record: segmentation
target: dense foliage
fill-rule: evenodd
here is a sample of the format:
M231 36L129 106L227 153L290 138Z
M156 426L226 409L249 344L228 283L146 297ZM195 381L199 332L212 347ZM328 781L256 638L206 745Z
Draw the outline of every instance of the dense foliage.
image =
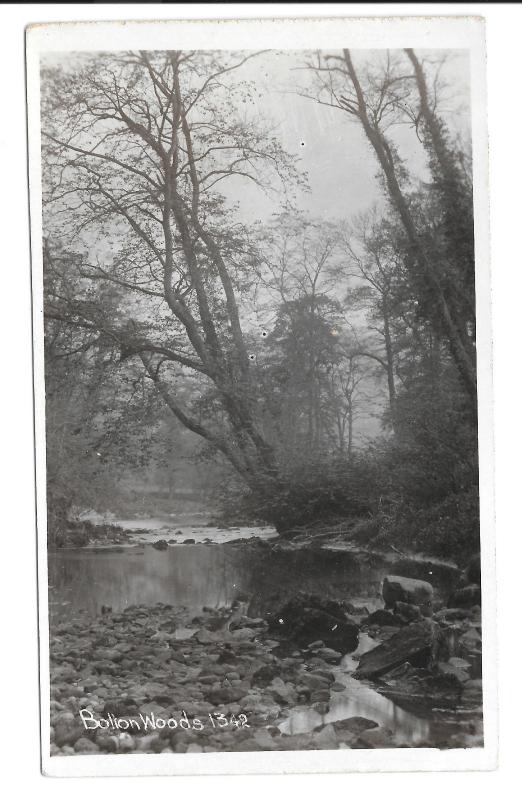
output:
M255 54L135 53L80 59L75 68L49 67L43 73L47 430L49 507L55 529L73 508L108 507L136 474L171 488L180 459L190 465L190 478L219 503L226 519L269 521L284 533L335 525L359 540L459 557L478 548L479 533L476 404L473 208L468 154L438 108L438 68L411 51L380 56L357 67L350 51L310 55L306 64L306 97L333 108L364 134L380 180L381 200L352 219L315 220L296 207L292 192L307 183L294 156L287 153L270 126L245 110L256 98L255 82L240 80L241 69ZM248 227L239 221L235 203L247 182L278 196L271 219ZM414 171L394 136L401 125L420 140L424 163ZM348 137L351 125L338 128Z

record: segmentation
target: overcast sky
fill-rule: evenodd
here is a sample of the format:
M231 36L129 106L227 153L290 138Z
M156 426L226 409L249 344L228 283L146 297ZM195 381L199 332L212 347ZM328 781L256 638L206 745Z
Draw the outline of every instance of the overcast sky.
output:
M280 53L274 52L262 54L248 62L236 74L255 81L260 93L257 109L263 118L271 117L277 125L277 131L285 148L291 153L300 157L302 166L308 174L311 193L300 193L300 204L313 216L329 218L347 218L369 207L380 196L376 178L378 167L373 153L359 125L346 113L317 103L298 95L299 88L312 85L310 73L301 69L304 55L298 51ZM450 85L441 108L450 127L468 136L470 124L469 115L469 60L465 51L417 51L418 55L430 59L447 57L440 76ZM264 219L274 211L273 200L261 197L257 189L242 187L240 203L241 214L249 221L258 218ZM421 172L424 159L422 149L412 130L403 127L394 129L393 135L415 174ZM378 51L351 51L356 67L381 55Z
M274 135L278 135L285 149L300 158L300 165L308 174L310 192L301 192L298 199L300 206L316 217L345 219L368 208L380 196L377 180L378 167L373 153L358 123L345 113L299 96L298 90L311 88L312 78L309 71L303 69L305 53L299 51L268 51L248 60L233 76L255 82L258 103L249 109L264 121L271 119L275 126ZM418 56L430 62L446 58L440 77L449 85L440 107L450 128L468 137L470 125L469 110L469 60L466 51L417 51ZM245 221L265 220L278 209L273 197L264 197L256 186L235 181L221 184L220 189L234 202L239 202L239 213ZM393 135L400 148L401 156L406 159L414 174L421 174L425 156L412 130L402 126L393 130ZM93 53L55 53L42 55L42 63L46 65L61 65L70 69L81 63L82 57ZM382 57L383 51L354 50L352 55L357 69Z

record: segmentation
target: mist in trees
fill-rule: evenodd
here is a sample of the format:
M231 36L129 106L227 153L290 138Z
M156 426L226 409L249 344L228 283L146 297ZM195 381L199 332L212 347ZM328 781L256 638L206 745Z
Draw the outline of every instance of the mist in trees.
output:
M470 149L444 76L453 57L413 51L347 51L310 53L144 52L80 54L65 64L52 59L42 67L42 138L44 173L44 256L49 510L55 519L85 507L109 508L128 494L131 476L145 476L175 500L179 470L187 470L202 499L230 519L274 523L281 533L344 522L356 537L443 553L469 551L478 548L478 465L477 461L473 209ZM291 97L306 105L322 130L321 142L349 155L353 149L369 166L373 202L358 205L348 183L343 191L358 211L348 216L332 204L320 214L313 204L314 181L282 126ZM276 59L285 86L267 100L261 77L270 59Z

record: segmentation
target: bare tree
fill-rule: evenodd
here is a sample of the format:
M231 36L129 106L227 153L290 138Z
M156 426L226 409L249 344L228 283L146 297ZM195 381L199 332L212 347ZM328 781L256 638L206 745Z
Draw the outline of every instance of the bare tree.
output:
M359 122L375 154L382 171L389 198L402 224L408 243L410 259L421 271L433 297L434 309L432 315L440 325L471 401L471 407L476 410L476 380L474 332L462 317L462 293L469 289L469 281L463 282L454 276L453 272L427 240L420 229L407 192L403 187L404 167L392 139L387 133L392 125L408 119L404 112L405 105L411 102L412 86L416 85L420 91L420 112L424 118L435 150L439 149L441 158L445 159L436 136L432 139L436 128L440 130L434 110L429 111L422 97L426 86L424 73L416 69L415 77L405 69L399 58L387 55L380 68L366 71L362 78L354 65L351 50L345 49L338 54L317 55L317 60L309 64L318 77L319 84L316 99L323 103L341 109ZM410 51L408 55L411 61L415 56ZM467 297L466 306L474 303Z
M247 233L237 221L219 189L228 181L247 181L267 190L278 179L290 182L298 178L295 167L267 126L237 109L249 100L252 87L232 76L255 54L235 55L170 51L99 55L69 71L51 70L44 76L43 134L46 151L45 197L48 238L76 242L82 254L79 272L88 288L88 301L78 297L54 297L49 300L47 313L103 335L121 350L122 358L138 358L162 399L178 420L222 453L252 487L271 481L277 472L274 454L257 417L251 363L236 296L250 258ZM215 387L223 413L219 420L198 420L176 395L175 376L179 370L195 372ZM109 285L120 290L119 300L108 307L100 300ZM45 256L48 269L64 268L50 245ZM111 248L111 257L98 255Z

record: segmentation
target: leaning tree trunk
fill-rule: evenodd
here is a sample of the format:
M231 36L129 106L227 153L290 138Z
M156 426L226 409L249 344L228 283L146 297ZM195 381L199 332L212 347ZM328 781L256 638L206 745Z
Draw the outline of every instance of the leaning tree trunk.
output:
M389 145L378 127L370 122L365 98L348 49L343 50L345 63L357 97L357 113L366 135L376 154L384 174L390 198L398 213L406 233L412 254L419 265L435 295L440 317L450 350L475 413L476 413L476 377L475 364L460 329L460 321L453 317L451 308L437 273L437 265L430 262L424 250L406 199L400 187ZM350 108L352 114L354 109Z

